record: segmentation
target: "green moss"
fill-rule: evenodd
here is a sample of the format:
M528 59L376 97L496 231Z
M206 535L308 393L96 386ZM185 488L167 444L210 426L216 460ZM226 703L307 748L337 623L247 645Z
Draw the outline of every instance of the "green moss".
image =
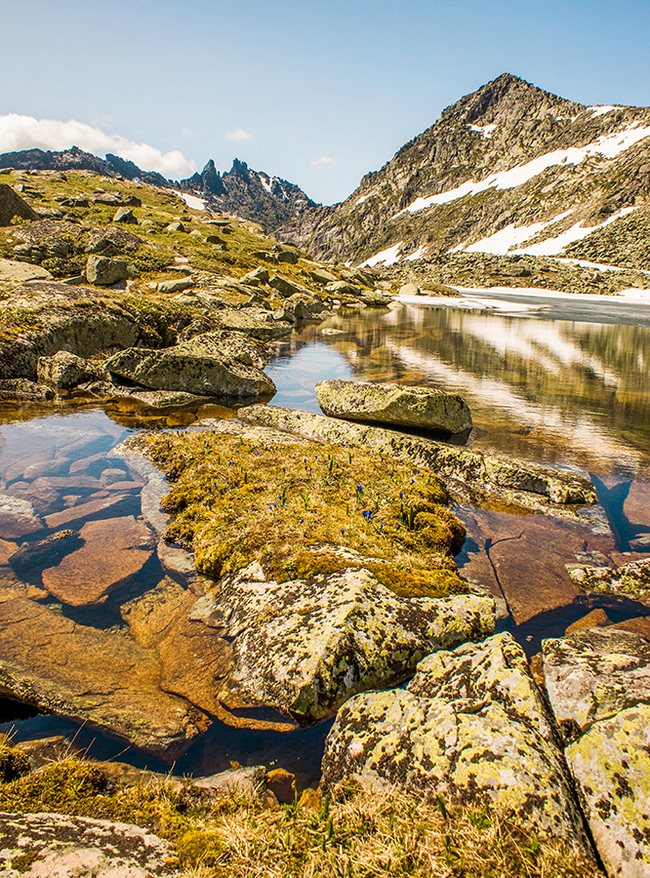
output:
M194 549L197 569L215 579L258 559L267 575L282 581L333 572L345 566L368 566L382 582L399 593L436 595L467 591L457 575L451 555L459 550L465 535L463 524L441 503L447 500L446 488L436 476L409 463L359 451L352 453L335 445L270 445L248 442L232 436L207 432L149 437L150 454L174 483L162 506L174 516L166 537ZM337 546L362 556L342 555Z

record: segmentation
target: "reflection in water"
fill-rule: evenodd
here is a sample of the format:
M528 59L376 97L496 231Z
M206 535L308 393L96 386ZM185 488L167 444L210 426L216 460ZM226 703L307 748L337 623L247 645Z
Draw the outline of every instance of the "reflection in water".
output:
M474 447L501 451L539 461L584 467L592 471L619 471L631 476L645 472L650 448L650 389L647 382L650 359L650 331L649 327L536 319L418 306L399 306L388 314L366 311L354 317L334 317L326 327L309 328L282 348L283 358L268 369L279 389L272 403L318 411L313 392L314 381L349 374L362 379L434 386L462 393L471 407L476 428L471 440ZM289 365L288 355L303 347L299 355L313 367L308 371L294 370L295 356Z

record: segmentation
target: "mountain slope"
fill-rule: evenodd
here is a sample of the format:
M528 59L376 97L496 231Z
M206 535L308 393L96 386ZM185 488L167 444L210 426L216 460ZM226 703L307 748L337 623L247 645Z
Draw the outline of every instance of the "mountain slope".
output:
M605 262L613 255L632 267L650 267L647 247L637 247L636 255L627 252L632 233L615 236L614 230L628 227L650 238L650 108L590 107L552 95L510 74L504 74L444 110L437 122L406 145L380 170L366 175L355 192L343 202L330 208L307 207L276 232L284 240L298 244L320 258L391 263L403 259L440 259L451 250L504 254L517 251L539 256L588 254L588 258Z

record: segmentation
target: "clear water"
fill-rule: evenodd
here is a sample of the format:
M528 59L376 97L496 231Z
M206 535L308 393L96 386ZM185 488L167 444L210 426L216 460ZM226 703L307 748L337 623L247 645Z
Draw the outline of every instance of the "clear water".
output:
M505 622L532 654L543 637L561 635L567 625L597 606L605 609L612 622L647 614L649 609L634 602L581 595L571 584L564 564L587 558L615 564L650 553L650 309L639 306L620 312L608 301L606 322L598 322L591 303L540 303L554 309L513 315L412 305L389 311L336 316L323 325L307 327L280 344L267 372L279 388L271 404L318 412L313 385L326 378L353 378L434 386L459 392L467 399L474 417L470 446L586 471L594 478L612 533L596 535L580 526L538 516L515 516L461 508L456 511L465 522L469 536L457 562L462 574L483 584L508 602L513 616ZM0 493L28 501L53 526L16 536L0 533L0 578L16 545L31 546L60 529L58 514L110 494L111 481L137 481L125 460L110 457L112 449L132 430L185 426L204 416L234 416L236 412L209 405L152 416L127 401L100 407L94 402L71 400L57 410L5 405L0 410ZM314 782L328 724L288 734L239 730L217 724L175 765L175 771L203 774L227 768L231 758L245 764L279 764L296 771L305 783ZM130 584L110 595L99 610L70 609L43 595L40 574L55 556L27 554L20 571L37 601L81 624L118 632L124 628L119 612L120 602L151 587L164 575L156 558ZM154 759L56 716L25 717L20 707L0 703L1 731L13 730L24 739L64 733L94 754L162 768ZM127 490L119 503L94 514L89 519L140 514L138 487Z

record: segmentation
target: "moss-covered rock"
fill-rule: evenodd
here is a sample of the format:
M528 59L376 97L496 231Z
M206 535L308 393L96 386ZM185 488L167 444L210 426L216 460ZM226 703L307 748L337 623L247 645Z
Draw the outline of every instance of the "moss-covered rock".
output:
M650 560L645 559L631 562L614 568L608 567L572 566L569 572L573 582L586 591L591 591L606 594L618 595L647 603L650 603Z
M595 723L586 734L566 749L566 757L576 782L583 807L596 847L609 875L624 878L646 878L650 872L650 705L645 704L625 709L612 717Z

